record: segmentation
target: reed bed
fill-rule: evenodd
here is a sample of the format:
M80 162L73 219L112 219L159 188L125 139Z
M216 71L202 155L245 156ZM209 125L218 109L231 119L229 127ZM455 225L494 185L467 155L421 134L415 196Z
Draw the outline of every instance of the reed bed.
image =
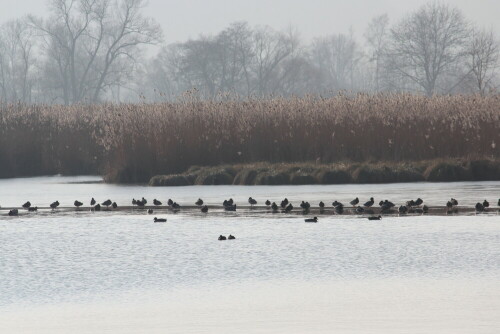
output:
M79 105L75 106L0 104L0 176L10 176L61 173L67 174L98 173L106 175L111 182L147 182L152 175L180 173L195 165L208 166L262 162L308 162L328 163L337 162L414 161L453 158L499 158L500 128L500 95L480 96L463 95L426 97L407 94L359 94L354 96L339 95L329 98L310 96L299 98L284 98L217 101L202 101L187 95L177 102L162 103Z

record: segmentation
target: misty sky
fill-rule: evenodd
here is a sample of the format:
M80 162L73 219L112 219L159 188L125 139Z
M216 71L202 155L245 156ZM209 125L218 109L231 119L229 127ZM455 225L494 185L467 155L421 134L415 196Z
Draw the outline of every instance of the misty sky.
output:
M409 1L395 0L213 0L149 0L149 6L144 10L146 14L153 17L162 25L165 35L165 43L171 43L197 37L200 33L209 34L215 34L234 21L247 21L252 25L268 25L278 30L283 29L291 25L297 28L303 39L307 41L314 37L333 33L348 32L351 26L358 37L362 36L367 23L373 16L388 13L392 23L396 21L407 12L416 8L428 0L415 0ZM461 8L467 18L487 28L493 28L500 36L500 22L498 18L500 11L500 0L449 0L445 2ZM48 0L0 0L0 24L10 19L30 13L41 15L47 14L46 5Z

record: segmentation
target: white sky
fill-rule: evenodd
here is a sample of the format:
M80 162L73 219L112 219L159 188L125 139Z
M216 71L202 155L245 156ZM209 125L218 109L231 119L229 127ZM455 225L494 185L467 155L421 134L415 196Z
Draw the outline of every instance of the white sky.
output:
M374 16L388 12L391 22L395 22L406 13L429 1L425 0L268 0L149 0L149 4L145 11L147 15L155 18L163 27L166 44L197 37L200 33L207 34L215 34L234 21L247 21L252 25L268 25L276 29L283 29L291 25L297 28L305 42L315 37L335 33L348 32L351 26L357 36L361 36L369 20ZM500 0L448 0L443 2L455 5L461 9L467 18L482 26L494 29L500 36ZM0 22L27 14L47 15L47 0L0 0Z

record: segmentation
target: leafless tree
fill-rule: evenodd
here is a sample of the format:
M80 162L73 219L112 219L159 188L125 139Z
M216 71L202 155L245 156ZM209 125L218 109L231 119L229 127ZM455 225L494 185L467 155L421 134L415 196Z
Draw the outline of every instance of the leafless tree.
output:
M336 92L340 90L350 90L354 89L355 84L356 69L362 57L359 47L352 35L339 34L317 39L313 42L311 53L313 66L317 68L319 77L318 78L319 82L317 88L317 92L326 92L324 91Z
M115 2L108 0L53 0L49 3L52 14L48 20L39 19L31 17L31 24L42 33L49 71L58 74L56 78L62 91L63 101L68 104L84 101L97 102L103 92L113 84L119 84L122 77L133 67L138 54L139 46L147 44L156 44L161 38L161 29L152 19L142 17L141 11L145 0L123 0Z
M495 38L493 31L489 31L474 29L471 36L467 53L467 59L468 67L473 75L477 90L483 96L488 88L492 88L491 85L496 73L495 72L499 65L499 46L498 42Z
M25 19L16 19L3 24L0 28L0 100L12 102L22 101L30 103L32 98L32 94L36 78L35 56L34 54L35 42L32 32L27 24Z
M436 92L439 77L446 71L463 59L465 52L464 47L469 29L468 24L459 9L437 2L432 2L425 5L404 19L391 30L390 66L401 75L419 85L429 97Z
M375 89L377 92L380 88L380 73L382 62L382 56L383 58L387 49L389 30L389 19L387 14L383 14L375 17L371 20L365 32L364 36L366 40L369 52L369 61L374 64L375 70L374 79L375 85Z

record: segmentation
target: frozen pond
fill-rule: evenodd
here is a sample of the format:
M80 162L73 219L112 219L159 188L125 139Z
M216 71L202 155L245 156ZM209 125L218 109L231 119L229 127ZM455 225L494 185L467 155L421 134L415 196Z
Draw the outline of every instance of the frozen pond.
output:
M141 213L128 214L119 212L44 214L16 217L0 216L0 333L209 333L430 333L496 333L500 327L500 216L390 217L377 221L347 217L322 216L318 224L305 224L301 216L250 214L228 212L209 215L186 213L161 213L169 222L155 225L151 216ZM442 205L451 197L457 198L462 205L472 205L487 198L494 205L500 196L500 182L432 184L424 183L375 185L321 186L216 186L169 188L157 188L84 183L100 179L92 177L64 178L63 177L0 180L0 203L2 207L19 206L27 200L38 206L46 206L57 199L67 207L76 199L88 202L91 196L100 201L108 198L128 205L132 197L165 200L172 198L181 204L192 204L199 196L209 204L218 204L225 198L233 197L237 203L246 203L247 198L276 201L286 196L295 204L303 200L330 203L334 200L348 201L357 196L362 200L387 198L398 203L421 196L429 205ZM219 234L234 234L238 239L230 241L216 241Z

